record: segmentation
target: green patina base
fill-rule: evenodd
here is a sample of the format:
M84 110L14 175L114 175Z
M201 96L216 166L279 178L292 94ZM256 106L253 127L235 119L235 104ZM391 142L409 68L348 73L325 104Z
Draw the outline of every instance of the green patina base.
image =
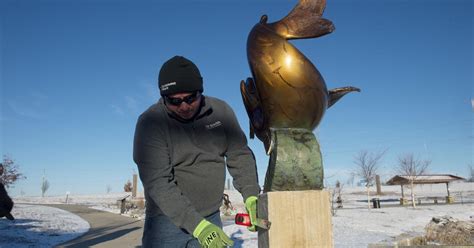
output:
M285 129L272 129L271 134L272 143L270 149L270 159L265 180L264 188L264 192L275 191L319 190L323 189L323 172L322 157L318 141L315 136L311 131L306 129L287 128Z

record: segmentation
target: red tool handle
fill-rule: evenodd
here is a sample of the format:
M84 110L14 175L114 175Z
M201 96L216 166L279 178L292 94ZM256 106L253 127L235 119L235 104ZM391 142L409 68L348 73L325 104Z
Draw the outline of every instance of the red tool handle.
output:
M237 225L248 226L252 226L249 214L241 213L237 213L235 217L235 222Z

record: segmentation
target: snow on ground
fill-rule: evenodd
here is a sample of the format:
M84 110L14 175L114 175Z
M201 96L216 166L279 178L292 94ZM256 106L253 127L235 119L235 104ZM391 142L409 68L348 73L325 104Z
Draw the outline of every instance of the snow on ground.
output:
M420 206L414 209L410 207L395 207L375 209L344 209L338 210L333 218L334 234L335 247L367 247L368 244L373 244L377 243L384 244L394 244L394 239L402 234L406 234L411 237L422 236L424 233L424 228L430 221L432 217L448 215L457 219L467 221L474 221L474 204L462 204Z
M35 205L16 204L11 214L15 217L15 221L10 221L4 218L0 219L0 248L15 247L15 248L30 247L50 247L78 237L88 231L90 227L88 222L75 215L63 210L51 207Z
M381 201L381 209L368 209L366 187L348 187L342 189L343 208L337 210L332 220L335 247L366 247L370 244L394 244L397 237L403 234L407 237L421 236L424 232L424 228L430 221L432 217L448 215L457 219L467 221L474 221L474 183L451 183L450 188L450 194L455 197L456 204L444 204L444 200L440 200L436 206L427 200L423 200L421 204L414 209L410 206L400 206L401 186L382 186L382 196L376 196L371 190L369 198L378 197ZM257 234L249 232L245 227L232 225L224 227L224 231L231 236L245 240L235 242L243 247L258 247ZM430 197L437 196L443 198L447 195L446 184L416 186L414 190L417 197ZM230 198L233 206L240 212L246 211L242 199L237 191L226 191ZM405 197L409 197L410 189L404 189Z
M367 208L367 193L365 187L350 187L342 186L342 196L344 208ZM446 184L428 184L426 185L416 185L414 188L414 193L416 198L422 198L422 203L433 203L433 201L428 201L425 197L438 197L443 199L439 203L445 202L443 198L447 196L447 191ZM380 199L382 207L387 206L398 205L401 197L401 187L396 185L392 186L386 186L382 186L382 195L378 196L375 193L375 187L370 187L370 199L376 197ZM474 183L458 182L452 182L449 186L450 195L454 197L456 202L460 203L463 202L474 202ZM406 186L404 189L404 195L406 199L411 199L410 190ZM332 188L327 190L332 191Z
M421 205L414 209L410 206L400 206L399 201L401 190L400 186L382 186L383 195L377 196L381 201L381 209L367 209L367 194L364 187L342 187L343 208L337 210L333 219L333 227L335 247L366 247L372 243L393 244L397 237L403 234L412 237L422 235L425 227L430 221L432 217L448 215L460 220L474 221L474 183L451 183L450 192L457 204L445 204L442 199L438 205L428 204L430 200L423 200ZM74 238L87 231L89 227L87 222L76 216L65 211L49 207L29 204L65 204L66 196L52 196L50 197L21 197L13 198L16 204L12 213L18 219L14 222L10 222L5 219L0 219L0 248L9 247L30 247L32 243L37 247L50 247L54 245ZM84 204L96 209L117 213L119 212L117 200L127 196L127 193L113 193L104 195L68 195L68 204ZM257 247L257 234L250 232L244 227L233 224L232 216L223 216L224 230L235 242L235 247ZM447 196L446 184L417 186L414 194L418 197ZM238 192L233 190L227 190L235 212L246 212L242 198ZM405 197L409 197L410 190L405 188ZM372 190L370 198L374 197ZM139 220L144 216L138 216Z

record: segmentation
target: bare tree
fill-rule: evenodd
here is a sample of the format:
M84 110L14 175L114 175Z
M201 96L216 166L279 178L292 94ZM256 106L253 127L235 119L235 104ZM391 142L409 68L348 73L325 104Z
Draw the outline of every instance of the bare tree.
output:
M43 176L43 177L41 188L42 196L43 198L46 192L49 188L50 184L48 180Z
M109 194L111 192L112 188L108 183L106 186L106 193Z
M354 182L356 174L355 172L350 172L349 177L346 182L348 185L353 186L354 184Z
M474 182L474 168L472 164L469 164L468 167L468 174L469 172L468 178L469 176L468 181L470 182Z
M335 186L335 188L330 192L331 194L331 208L332 216L335 216L338 208L342 208L342 190L344 185L339 182L341 181L337 180ZM338 205L336 206L335 207L335 202Z
M355 174L365 180L366 184L365 186L367 191L367 197L368 207L370 210L370 192L369 190L375 179L375 177L379 168L379 164L382 158L387 150L372 153L364 150L358 153L354 158L354 162L357 166L354 172Z
M414 209L416 206L415 202L414 187L414 182L416 178L426 173L428 168L431 163L431 160L424 160L417 158L411 153L399 156L398 161L397 170L400 175L407 177L410 185L412 205Z
M3 161L0 165L0 169L4 173L0 175L0 183L1 183L7 188L11 187L17 180L22 179L26 179L26 178L23 174L19 172L19 165L15 163L16 162L9 157L10 156L4 155L3 157Z
M125 183L124 187L124 191L127 192L132 192L133 188L132 184L130 180L129 180Z

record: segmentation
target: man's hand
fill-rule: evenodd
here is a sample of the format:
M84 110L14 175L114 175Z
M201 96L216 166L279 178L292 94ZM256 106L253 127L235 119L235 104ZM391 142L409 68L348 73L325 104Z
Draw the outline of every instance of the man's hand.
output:
M245 204L247 212L249 215L252 226L248 227L248 229L249 231L256 232L257 216L257 199L259 199L255 196L250 196L245 200Z
M225 234L221 228L215 225L204 219L198 225L193 232L193 236L197 238L202 247L207 248L220 248L229 246L233 246L234 242Z

